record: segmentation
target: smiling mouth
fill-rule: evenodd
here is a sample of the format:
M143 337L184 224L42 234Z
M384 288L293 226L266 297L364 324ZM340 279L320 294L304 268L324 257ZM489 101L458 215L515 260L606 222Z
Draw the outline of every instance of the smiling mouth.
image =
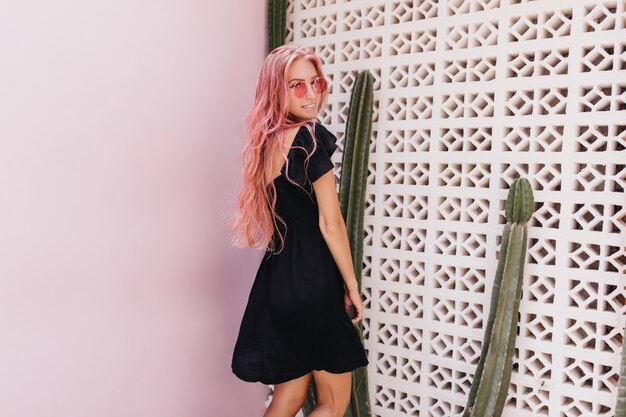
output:
M311 109L315 107L315 104L310 104L312 105L301 106L302 108L307 109Z

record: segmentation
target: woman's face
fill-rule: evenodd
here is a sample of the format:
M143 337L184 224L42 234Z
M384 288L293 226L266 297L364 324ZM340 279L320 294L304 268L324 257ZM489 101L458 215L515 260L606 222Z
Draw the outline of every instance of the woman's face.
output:
M319 107L321 99L321 95L316 94L313 89L313 83L318 76L315 66L310 60L299 58L293 61L288 72L287 82L288 88L288 112L298 121L308 121L317 117ZM303 83L307 88L306 93L302 98L298 98L293 88L298 81Z

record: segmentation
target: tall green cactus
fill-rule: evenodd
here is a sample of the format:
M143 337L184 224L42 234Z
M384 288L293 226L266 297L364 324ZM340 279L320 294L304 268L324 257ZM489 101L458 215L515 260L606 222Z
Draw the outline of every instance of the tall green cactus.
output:
M622 344L622 348L621 367L618 385L617 400L615 411L615 417L626 417L626 328L623 333Z
M286 16L287 0L269 0L267 4L267 32L268 36L267 43L267 52L268 54L275 48L284 44L286 36Z
M506 224L504 228L501 249L492 290L490 310L484 334L480 358L469 394L463 417L499 417L503 410L509 386L512 368L512 361L517 333L517 317L519 308L527 243L527 233L526 224L534 212L534 202L532 190L528 181L522 178L514 180L509 190L505 208Z
M340 207L346 226L358 288L360 294L363 251L363 230L365 194L372 126L373 94L373 76L367 71L358 73L351 95L347 124L345 133L339 196ZM353 370L350 402L344 417L367 417L371 416L369 397L367 371L366 366ZM308 416L313 410L317 402L313 377L308 387L307 396L303 409L304 415ZM362 321L354 325L362 342L363 338Z
M371 140L373 101L373 77L367 70L358 74L353 87L349 107L349 111L345 133L342 161L342 171L340 181L339 199L342 214L346 222L356 276L360 291L363 250L363 228L365 193L366 183L368 170L369 150Z
M344 140L339 198L341 212L345 220L359 292L361 291L361 280L363 249L363 228L366 182L372 126L373 92L373 77L368 71L358 73L351 95L348 117ZM371 412L369 397L367 371L366 367L362 367L353 371L350 401L344 417L371 417ZM304 415L308 416L314 409L317 400L314 379L311 378L303 408ZM362 321L354 325L362 342L363 338Z
M345 220L359 293L362 287L363 231L364 227L365 195L372 127L373 97L373 77L367 70L358 74L352 90L345 133L339 196L341 212ZM356 417L371 416L371 411L369 399L367 368L362 367L353 371L350 403L346 412L346 416ZM355 327L363 343L363 337L362 322L357 322Z

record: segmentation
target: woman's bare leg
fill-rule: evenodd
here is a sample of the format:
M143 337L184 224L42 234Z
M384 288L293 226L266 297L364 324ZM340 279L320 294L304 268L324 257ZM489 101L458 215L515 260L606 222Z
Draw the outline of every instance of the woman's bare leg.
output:
M312 371L317 391L317 406L308 417L343 417L350 400L350 394L352 379L352 373L348 372L340 374L335 374L325 371Z
M274 392L272 400L263 417L294 417L302 407L305 401L308 388L312 374L309 373L301 377L282 383L275 385Z

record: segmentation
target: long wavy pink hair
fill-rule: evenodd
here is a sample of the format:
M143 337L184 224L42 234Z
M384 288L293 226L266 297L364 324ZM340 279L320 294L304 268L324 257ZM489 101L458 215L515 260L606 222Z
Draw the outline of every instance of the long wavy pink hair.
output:
M315 137L314 123L294 120L288 110L288 97L289 91L287 79L290 66L294 60L301 58L311 61L316 69L318 76L324 77L321 60L315 53L305 47L293 45L283 45L276 48L265 58L257 79L255 97L252 109L246 120L248 130L246 143L240 154L243 164L243 183L238 199L236 214L230 223L234 233L231 243L237 247L249 247L274 251L275 247L272 237L276 226L276 218L285 223L276 212L276 189L273 179L267 180L274 175L273 158L276 151L281 153L286 164L288 164L287 153L284 149L284 136L287 129L306 125L313 138ZM328 96L328 90L321 97L318 112L325 106ZM285 240L281 234L281 246ZM315 139L313 153L316 148Z

